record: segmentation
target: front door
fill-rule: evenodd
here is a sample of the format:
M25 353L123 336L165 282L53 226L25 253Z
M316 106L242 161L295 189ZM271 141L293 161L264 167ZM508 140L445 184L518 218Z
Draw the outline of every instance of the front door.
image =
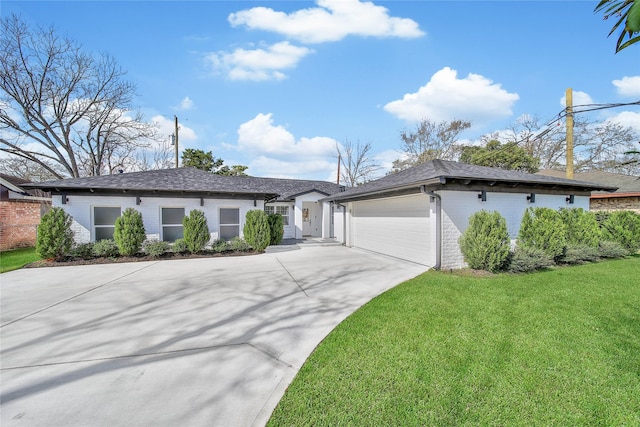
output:
M302 219L302 225L303 237L320 237L320 226L321 222L318 203L312 202L303 202Z

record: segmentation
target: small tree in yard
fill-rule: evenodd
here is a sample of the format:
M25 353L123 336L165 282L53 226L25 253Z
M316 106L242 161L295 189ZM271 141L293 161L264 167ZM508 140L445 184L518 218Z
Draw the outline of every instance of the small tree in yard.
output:
M52 258L59 260L69 253L73 245L74 240L73 233L71 229L72 219L62 208L54 207L41 217L41 221L37 228L36 252L44 259Z
M566 227L558 211L548 208L528 208L525 212L522 220L518 237L518 246L541 250L556 261L564 254L566 247Z
M268 215L268 219L270 230L270 245L278 245L282 241L284 233L284 220L282 216L274 213Z
M189 252L196 253L203 250L209 241L210 237L208 225L204 212L199 210L192 210L189 215L184 217L183 222L183 239Z
M269 220L267 218L267 214L261 210L252 210L247 212L246 217L245 225L243 229L244 238L249 245L256 251L261 252L270 244L271 240Z
M510 244L505 217L504 219L498 211L488 212L483 210L472 215L469 220L469 225L459 240L461 251L465 260L470 268L495 272L499 270L503 267L509 256Z
M132 208L127 208L120 217L115 220L114 239L118 247L120 254L124 256L128 256L135 255L140 249L146 237L146 233L141 213Z

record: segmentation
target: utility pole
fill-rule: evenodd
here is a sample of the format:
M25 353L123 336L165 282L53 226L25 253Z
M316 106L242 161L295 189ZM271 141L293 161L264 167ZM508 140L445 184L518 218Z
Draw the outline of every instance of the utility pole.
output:
M566 179L574 179L573 154L573 130L574 124L573 111L572 88L567 88L566 91Z
M179 166L179 158L178 137L178 128L179 130L178 124L178 120L177 116L178 115L174 116L175 122L175 141L174 139L175 145L175 167L178 168Z
M341 158L341 154L339 154L338 159L337 177L336 184L339 185L340 183L340 176Z

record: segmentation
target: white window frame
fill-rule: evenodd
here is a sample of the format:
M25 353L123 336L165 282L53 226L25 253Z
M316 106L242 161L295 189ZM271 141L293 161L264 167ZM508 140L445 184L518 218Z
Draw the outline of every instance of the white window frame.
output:
M183 217L186 216L186 208L183 206L161 206L160 209L160 224L161 240L165 241L164 231L165 227L183 227L182 221L179 223L169 223L165 224L163 221L163 210L166 209L182 209L183 211Z
M96 241L98 240L96 230L99 229L112 229L115 233L115 219L113 224L96 224L96 215L95 210L102 208L114 209L116 208L120 210L118 217L122 215L122 207L117 205L98 205L92 206L91 213L92 217L93 235L93 240ZM113 232L111 238L113 240Z
M288 227L289 223L290 207L289 205L265 205L265 213L270 214L280 214L283 218L283 225ZM285 213L282 212L284 209Z
M223 227L237 227L238 232L237 235L239 238L241 229L241 222L240 213L241 211L239 207L230 206L228 207L220 207L218 211L219 233L220 238L222 238L223 233L222 231ZM238 223L230 224L232 223L222 223L222 210L237 210L238 214ZM227 239L230 240L232 239Z

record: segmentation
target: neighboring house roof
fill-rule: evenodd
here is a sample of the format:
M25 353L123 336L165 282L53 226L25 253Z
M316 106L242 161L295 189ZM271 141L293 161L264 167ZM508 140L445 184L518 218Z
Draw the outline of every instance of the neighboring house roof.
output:
M620 174L596 170L580 172L574 173L574 177L580 180L593 182L618 187L617 191L610 193L601 191L597 191L592 194L592 198L602 198L621 197L640 196L640 177L636 176ZM539 172L541 175L557 177L564 177L566 173L564 170L558 170L548 169Z
M345 192L333 195L323 200L342 201L364 198L368 198L382 194L389 194L416 189L423 185L431 189L443 189L453 185L465 186L470 190L480 186L490 186L499 185L511 187L538 188L552 190L562 190L574 192L587 192L599 190L608 191L613 191L617 188L613 186L526 173L510 170L479 166L444 160L433 160L361 185L347 189Z
M0 184L8 190L21 196L19 198L23 198L35 200L46 199L50 199L50 194L43 191L37 189L25 188L25 185L32 183L28 180L9 175L4 174L0 174Z
M329 182L236 176L224 176L211 173L194 168L176 168L172 169L155 170L60 180L29 184L30 188L40 188L58 193L67 192L126 193L143 194L191 194L206 195L223 194L235 196L262 196L267 200L278 198L278 200L290 200L297 195L303 194L314 191L327 195L340 191L340 187Z

